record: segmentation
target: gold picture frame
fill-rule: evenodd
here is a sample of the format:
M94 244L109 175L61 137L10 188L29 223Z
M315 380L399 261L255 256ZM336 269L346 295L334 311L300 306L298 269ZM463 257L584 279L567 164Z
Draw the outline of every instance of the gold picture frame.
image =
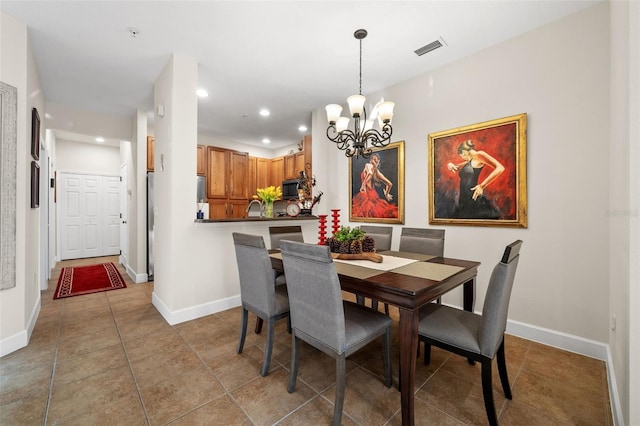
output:
M351 222L368 222L398 224L404 224L404 141L397 141L383 148L374 148L369 158L359 157L349 157L349 216Z
M527 228L526 141L527 115L524 113L498 119L429 134L428 139L429 201L429 223L439 225L489 226Z

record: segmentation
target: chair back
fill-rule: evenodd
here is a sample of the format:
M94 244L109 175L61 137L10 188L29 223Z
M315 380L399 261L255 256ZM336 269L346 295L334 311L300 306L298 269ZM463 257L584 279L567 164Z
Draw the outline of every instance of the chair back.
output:
M403 227L400 240L399 251L404 252L408 252L424 254L440 257L444 256L444 243L445 229L411 228Z
M241 292L241 298L243 305L246 304L263 313L267 316L272 316L276 310L275 281L276 272L272 267L271 261L263 240L261 236L252 235L234 232L233 236L237 262Z
M506 329L506 325L509 303L516 271L519 259L519 252L523 241L517 240L506 247L505 251L501 260L494 268L491 275L485 297L482 314L482 319L478 337L479 341L481 354L493 358L502 341L503 335Z
M289 297L291 325L294 332L304 340L317 343L321 347L326 347L338 354L344 353L345 347L345 320L342 296L340 284L334 263L328 246L310 244L288 241L281 241L282 256Z
M269 232L271 247L271 249L280 249L280 241L285 240L301 242L304 242L302 230L301 226L275 226L273 227L269 227Z
M391 250L392 235L393 231L393 227L389 226L375 226L361 225L360 230L366 233L366 235L374 238L376 251L382 251Z

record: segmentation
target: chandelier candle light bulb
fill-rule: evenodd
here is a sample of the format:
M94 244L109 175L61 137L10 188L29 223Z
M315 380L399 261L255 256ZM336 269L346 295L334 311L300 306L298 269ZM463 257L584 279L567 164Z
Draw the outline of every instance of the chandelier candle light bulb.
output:
M339 104L330 104L326 106L327 119L329 123L327 130L327 138L335 143L339 150L345 150L345 156L350 157L354 156L368 158L372 152L372 148L379 148L388 146L392 132L391 122L393 115L394 102L379 102L374 109L374 116L371 120L367 120L367 114L365 105L366 97L362 95L362 41L367 35L367 30L359 29L354 32L354 37L360 42L360 56L359 93L348 97L347 101L351 115L354 119L354 130L349 129L349 118L340 116L343 109ZM376 112L380 130L373 129Z

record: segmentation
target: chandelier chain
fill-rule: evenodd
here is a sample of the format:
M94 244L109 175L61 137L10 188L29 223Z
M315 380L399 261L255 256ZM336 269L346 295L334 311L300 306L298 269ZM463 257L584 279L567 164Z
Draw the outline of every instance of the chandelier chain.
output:
M359 65L359 94L362 95L362 39L360 39L359 42L360 46Z

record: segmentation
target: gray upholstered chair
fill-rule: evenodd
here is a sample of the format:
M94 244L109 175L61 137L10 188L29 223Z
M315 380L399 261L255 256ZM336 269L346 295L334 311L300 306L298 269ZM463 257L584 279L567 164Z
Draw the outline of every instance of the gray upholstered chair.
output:
M375 242L376 251L382 251L391 250L392 237L393 231L393 226L378 226L362 225L358 228L369 236L373 238Z
M280 249L280 241L285 240L295 241L300 242L304 242L301 226L273 226L269 228L269 232L271 247L271 249Z
M249 311L255 314L259 319L267 322L267 331L266 344L261 375L266 376L269 370L272 352L275 329L275 321L289 317L289 303L286 286L282 285L276 286L276 271L272 268L271 261L262 237L234 232L233 236L240 281L242 308L242 321L237 353L242 353L246 335Z
M345 376L346 358L378 337L383 336L383 355L385 382L386 387L391 387L391 366L390 362L391 340L391 319L387 316L361 305L343 300L339 279L328 246L282 241L281 245L283 264L286 276L291 308L292 344L292 361L288 393L295 391L299 361L300 339L336 359L336 392L334 408L333 425L340 425L345 391Z
M360 225L360 230L366 233L366 235L371 237L374 239L377 252L391 250L393 227L391 226L380 226ZM372 298L372 308L376 310L378 309L378 301ZM358 295L356 296L358 304L364 304L364 297ZM387 303L384 304L386 314L389 315L389 307Z
M399 251L426 254L440 257L443 256L444 250L444 245L445 229L417 228L413 228L403 227L401 233L399 247Z
M486 411L490 425L497 425L497 421L492 390L492 360L497 354L497 364L505 398L512 399L505 360L504 339L509 303L522 241L517 240L506 247L501 260L494 268L489 283L483 307L482 315L438 304L428 304L420 310L419 339L425 343L425 364L430 364L430 346L433 345L475 361L481 362L482 387Z
M424 254L440 257L444 256L444 245L445 229L413 228L403 227L401 234L399 246L399 251ZM437 303L441 305L441 297L437 297Z

